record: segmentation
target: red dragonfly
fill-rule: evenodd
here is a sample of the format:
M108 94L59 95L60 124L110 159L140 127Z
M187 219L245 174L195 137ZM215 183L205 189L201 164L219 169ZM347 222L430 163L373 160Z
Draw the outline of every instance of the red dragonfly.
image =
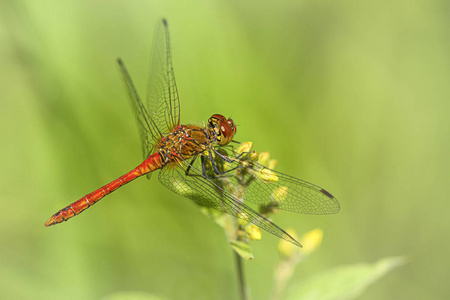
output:
M172 65L170 41L167 21L163 19L153 46L149 79L147 103L144 105L121 59L117 59L136 118L141 138L144 161L131 171L58 211L45 222L46 227L66 221L90 207L107 195L133 180L144 175L149 178L153 171L159 170L158 180L167 188L200 204L248 221L278 237L300 246L296 240L275 224L245 204L243 200L254 203L262 207L275 207L282 210L308 214L330 214L337 213L341 207L335 197L325 190L313 184L270 169L249 158L250 152L236 154L230 145L236 132L236 127L232 119L219 114L212 115L205 126L180 125L180 103ZM225 179L227 184L236 186L246 184L244 199L240 199L228 191L224 185ZM281 188L285 193L277 193Z

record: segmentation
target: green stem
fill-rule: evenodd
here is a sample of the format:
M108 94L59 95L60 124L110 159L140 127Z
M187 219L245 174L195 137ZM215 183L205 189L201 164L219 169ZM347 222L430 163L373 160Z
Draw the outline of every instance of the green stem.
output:
M240 290L241 300L247 300L248 298L247 290L245 282L244 269L243 263L242 259L239 254L234 251L233 251L235 256L236 262L237 273L238 279L239 288Z

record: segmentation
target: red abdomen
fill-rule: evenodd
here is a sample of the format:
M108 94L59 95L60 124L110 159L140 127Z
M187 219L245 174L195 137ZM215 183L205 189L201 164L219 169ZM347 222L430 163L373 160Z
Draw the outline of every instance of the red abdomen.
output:
M133 180L141 176L161 168L163 167L163 163L159 153L155 153L151 155L138 166L136 168L115 180L90 193L73 203L60 210L47 220L45 224L46 227L60 223L69 219L77 215L94 204L107 195Z

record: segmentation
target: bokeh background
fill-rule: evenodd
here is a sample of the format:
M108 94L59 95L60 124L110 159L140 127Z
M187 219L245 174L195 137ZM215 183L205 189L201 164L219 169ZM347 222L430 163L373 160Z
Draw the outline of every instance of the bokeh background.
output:
M279 226L294 228L299 234L318 227L325 231L322 247L293 274L296 281L341 265L375 261L385 256L406 255L411 261L370 287L359 299L446 299L450 293L448 282L449 252L449 184L450 8L448 1L242 1L229 0L171 1L63 1L1 0L0 5L0 210L0 299L98 299L119 291L151 293L166 299L236 299L237 291L233 256L221 228L201 213L196 205L160 186L155 175L150 182L143 178L127 185L78 217L62 225L44 229L43 222L57 210L135 167L142 160L136 125L116 66L116 57L122 57L142 95L145 91L154 26L163 15L170 23L174 66L182 107L183 123L203 121L215 113L231 115L238 125L238 141L252 141L257 151L269 151L278 161L277 170L319 184L334 194L341 201L342 211L334 216L308 216L282 212L274 218ZM269 299L274 267L278 260L276 238L264 233L263 241L253 243L256 260L246 263L248 282L254 299Z

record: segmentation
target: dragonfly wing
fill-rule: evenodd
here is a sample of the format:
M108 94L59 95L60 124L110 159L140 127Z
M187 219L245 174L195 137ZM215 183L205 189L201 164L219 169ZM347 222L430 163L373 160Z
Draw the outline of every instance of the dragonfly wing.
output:
M261 206L270 206L275 205L278 209L306 214L315 214L320 215L339 213L340 207L339 203L335 197L324 189L318 186L308 182L264 167L259 164L259 169L246 191L246 200ZM268 182L261 174L266 175L269 171L269 177L273 174L277 180L273 182Z
M250 202L262 205L264 204L259 197L268 193L261 192L264 188L268 190L267 186L271 186L271 202L275 201L280 209L304 214L321 215L325 215L338 213L341 208L337 199L330 193L321 187L311 183L274 170L268 169L277 176L278 180L272 184L263 183L265 182L259 179L251 184L247 192L247 196Z
M148 112L141 100L126 68L121 59L119 57L118 62L120 70L135 116L139 131L143 156L144 159L147 159L150 154L152 154L155 141L160 137L159 132L154 129L154 124L152 127L152 121Z
M158 28L153 44L148 85L147 106L150 115L161 134L165 135L171 132L174 128L180 124L180 106L178 93L173 70L171 54L170 39L167 21L162 19L161 24Z
M268 168L256 162L247 160L245 164L239 159L230 164L230 168L237 168L238 176L233 172L233 176L229 176L232 185L237 186L239 180L248 184L245 190L245 200L261 206L272 207L276 207L282 210L306 214L314 214L321 215L339 213L340 207L339 203L335 197L324 189L318 186L308 182ZM229 157L233 157L229 149L219 148ZM240 175L242 178L238 179Z
M159 172L159 181L170 190L174 192L190 199L201 205L213 208L217 210L245 220L250 222L262 229L276 236L299 246L301 245L296 240L275 224L252 209L243 203L233 195L224 190L218 180L210 180L204 177L199 170L200 168L191 165L185 161L181 161L181 167L177 166L173 163L168 165ZM189 175L186 175L186 171L189 167Z

